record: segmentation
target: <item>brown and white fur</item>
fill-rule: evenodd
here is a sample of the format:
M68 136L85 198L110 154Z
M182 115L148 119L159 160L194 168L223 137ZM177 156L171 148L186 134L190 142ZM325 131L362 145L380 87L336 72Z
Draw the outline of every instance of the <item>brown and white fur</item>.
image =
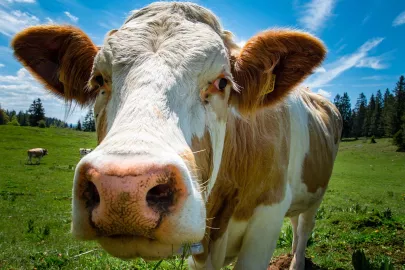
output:
M66 100L85 105L94 103L99 146L79 162L74 176L72 233L79 239L96 240L112 255L122 258L142 257L148 259L169 257L185 244L203 241L204 253L191 256L189 262L190 269L219 269L237 258L235 269L266 269L275 248L284 217L290 217L294 229L293 258L291 269L303 269L306 243L314 225L314 217L325 193L338 149L342 125L341 115L331 102L299 85L324 59L326 50L321 41L307 33L285 29L268 30L255 35L241 49L233 42L231 33L222 29L217 18L208 10L192 3L158 2L133 12L121 27L109 32L102 47L98 49L81 30L70 26L41 26L31 27L17 34L12 43L16 56L33 75L50 91Z

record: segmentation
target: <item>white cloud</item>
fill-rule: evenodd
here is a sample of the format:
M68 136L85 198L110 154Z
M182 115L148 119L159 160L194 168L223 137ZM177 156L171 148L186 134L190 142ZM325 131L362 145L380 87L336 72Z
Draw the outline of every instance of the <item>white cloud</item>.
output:
M79 18L71 14L70 12L66 11L64 13L72 22L77 23L79 19Z
M353 53L342 57L330 64L326 65L327 72L323 73L316 73L305 82L312 87L320 87L324 86L331 81L347 70L356 67L381 67L381 66L375 64L377 61L378 57L369 57L368 55L371 50L379 45L385 38L375 38L367 41L358 49ZM371 60L370 58L375 58Z
M24 3L31 4L36 3L36 0L1 0L0 3L0 5L4 5L3 6L10 4L17 3Z
M325 73L326 71L326 70L323 66L319 66L321 67L316 68L314 72L317 73Z
M317 93L327 98L331 98L332 96L332 92L329 92L322 89L318 89Z
M26 111L34 99L39 98L41 99L45 110L46 116L59 118L59 119L74 123L80 118L83 118L87 110L76 109L72 111L70 115L66 115L68 111L64 101L56 97L45 90L43 86L34 79L25 68L22 68L17 71L15 75L0 75L0 99L2 108L19 111L21 110Z
M235 43L237 44L237 45L242 48L246 43L248 41L244 40L242 40Z
M404 24L405 24L405 11L404 11L398 15L394 20L392 24L394 26L398 26Z
M361 60L360 60L358 64L356 64L356 67L363 67L375 69L383 69L387 67L387 65L380 62L384 61L382 56L378 56L380 57L368 57Z
M303 15L298 21L307 29L313 32L316 32L322 28L325 24L328 18L332 15L332 11L336 3L336 0L312 0L304 6Z
M5 65L1 63L0 64L0 68L6 67L5 66Z
M9 37L26 27L39 24L40 20L35 16L27 12L23 12L19 10L7 11L0 9L0 33Z
M49 17L46 17L45 19L48 24L56 24L54 20Z

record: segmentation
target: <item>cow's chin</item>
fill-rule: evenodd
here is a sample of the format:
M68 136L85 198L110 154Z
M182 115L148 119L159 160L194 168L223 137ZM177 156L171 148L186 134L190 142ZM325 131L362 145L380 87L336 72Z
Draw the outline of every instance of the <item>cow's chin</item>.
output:
M113 256L122 259L130 259L140 257L146 260L155 260L162 259L170 257L174 255L178 255L181 248L181 244L174 244L176 245L162 243L157 240L152 239L140 236L120 236L118 237L102 237L96 240L99 242L103 249Z

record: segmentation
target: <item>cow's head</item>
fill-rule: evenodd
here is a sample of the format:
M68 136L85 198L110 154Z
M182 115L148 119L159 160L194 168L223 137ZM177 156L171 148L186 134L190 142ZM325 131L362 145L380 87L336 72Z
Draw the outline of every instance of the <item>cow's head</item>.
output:
M42 151L43 149L43 154L44 156L48 154L48 150L43 148Z
M99 241L103 247L113 255L123 258L141 256L145 258L157 258L169 256L184 244L200 241L204 236L206 220L205 201L217 178L224 142L227 117L234 112L243 116L279 102L291 89L305 78L324 59L325 49L319 40L305 33L287 30L271 30L256 35L241 49L233 42L230 33L222 29L217 19L210 11L191 3L166 3L160 2L134 12L119 29L108 32L102 47L98 48L81 30L70 26L40 26L28 28L17 35L12 43L16 56L34 76L44 84L48 90L69 101L73 100L83 105L94 104L99 146L78 163L74 179L72 232L77 238Z

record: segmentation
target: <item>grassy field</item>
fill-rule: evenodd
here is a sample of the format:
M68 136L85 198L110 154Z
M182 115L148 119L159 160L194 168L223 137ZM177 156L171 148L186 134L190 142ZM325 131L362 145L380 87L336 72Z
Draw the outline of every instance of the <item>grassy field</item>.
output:
M0 126L0 269L59 269L180 269L181 260L171 260L160 263L147 263L142 260L123 261L113 258L101 250L95 243L74 241L69 233L71 219L70 211L72 179L74 167L80 158L78 148L83 147L88 148L96 146L95 134L62 129L45 129L5 126ZM375 261L391 259L397 269L405 269L405 190L405 154L396 152L387 138L375 144L369 144L362 141L342 142L330 187L317 216L317 224L308 248L308 256L320 267L328 269L351 269L351 256L353 251L360 248L365 250L365 255ZM49 155L44 158L40 165L25 165L26 157L26 150L35 147L43 147L49 149ZM291 232L286 220L279 243L276 255L290 252Z

